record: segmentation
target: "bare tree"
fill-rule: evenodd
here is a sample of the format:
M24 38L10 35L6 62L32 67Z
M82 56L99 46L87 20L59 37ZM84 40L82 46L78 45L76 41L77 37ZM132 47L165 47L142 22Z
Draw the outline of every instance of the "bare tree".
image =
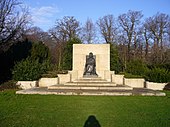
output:
M149 32L150 30L151 37L152 35L152 39L154 43L153 49L154 48L155 48L154 51L155 51L154 55L156 55L155 60L153 60L157 63L160 63L161 61L161 63L165 61L164 56L164 43L165 43L164 41L167 36L168 36L168 31L169 33L168 29L170 22L170 16L162 13L157 13L157 14L153 16L146 19L146 28Z
M117 38L118 52L119 56L121 61L122 61L123 67L123 71L125 71L127 60L127 48L126 43L127 45L127 39L125 37L125 33L121 32L123 33L117 32L119 33L121 33L117 35L118 40Z
M90 42L91 44L94 40L95 42L96 32L95 26L91 19L87 19L87 20L83 28L82 29L83 34L81 35L84 37L82 37L84 41L90 44Z
M148 57L149 53L149 49L150 43L149 43L151 38L151 34L149 30L147 28L147 23L144 23L142 27L142 30L145 44L145 59L148 60L149 55Z
M58 31L55 27L51 29L50 28L49 32L51 36L53 42L56 44L52 52L52 56L55 56L52 58L56 59L54 61L56 62L57 68L59 71L61 68L62 58L65 45L66 45L66 42L68 38L66 34L63 32Z
M27 9L22 7L20 2L17 0L0 0L0 51L4 51L8 50L9 47L14 43L18 41L19 38L20 40L22 36L26 27L29 22L28 14L28 10Z
M53 41L56 45L54 49L56 50L52 53L52 55L56 55L57 68L60 69L61 69L61 65L63 57L63 52L66 44L68 40L72 38L77 37L81 29L80 26L79 22L72 16L66 16L61 19L57 19L54 27L49 30L49 32Z
M118 19L120 26L120 27L124 30L122 31L126 33L128 45L127 44L128 48L127 51L128 59L129 61L130 57L130 54L132 42L134 38L137 31L136 30L140 22L140 21L143 16L141 12L139 11L133 11L129 10L127 13L121 14L118 18Z
M36 27L32 27L26 30L25 34L25 38L26 38L31 41L34 42L41 42L49 47L50 50L54 48L56 44L52 39L51 35L49 34L51 33L45 32L40 28L35 26Z
M70 39L76 36L77 36L80 31L80 25L78 21L72 16L67 16L63 17L63 19L60 19L56 20L55 27L56 30L59 35L61 35L66 38L66 40Z
M113 16L114 15L107 15L105 16L101 18L100 17L98 21L97 22L98 27L99 25L100 32L104 39L105 39L106 43L113 43L115 39L115 36L117 28L115 24L115 20Z
M29 40L35 42L41 41L44 42L44 37L46 37L42 35L45 33L41 28L37 27L32 27L28 29L25 31L25 37Z

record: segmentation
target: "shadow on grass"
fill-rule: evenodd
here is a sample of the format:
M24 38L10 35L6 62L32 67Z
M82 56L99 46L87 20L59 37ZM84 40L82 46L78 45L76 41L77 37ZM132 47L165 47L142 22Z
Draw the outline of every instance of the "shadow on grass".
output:
M85 122L84 126L82 127L101 127L101 126L99 122L94 115L90 115L86 121Z

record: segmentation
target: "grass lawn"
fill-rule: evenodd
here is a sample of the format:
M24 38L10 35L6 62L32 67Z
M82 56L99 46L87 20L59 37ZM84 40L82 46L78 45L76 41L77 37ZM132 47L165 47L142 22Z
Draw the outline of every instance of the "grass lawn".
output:
M170 127L170 92L166 92L168 96L164 97L157 97L135 96L68 96L46 95L16 95L14 90L10 91L0 92L0 126L3 127L83 127L86 121L90 115L95 116L101 126L102 127ZM90 127L89 125L85 127Z

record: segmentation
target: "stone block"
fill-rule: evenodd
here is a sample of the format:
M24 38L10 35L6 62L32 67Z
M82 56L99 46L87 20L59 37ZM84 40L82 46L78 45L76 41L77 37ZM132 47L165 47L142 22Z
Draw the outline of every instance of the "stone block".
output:
M78 72L76 71L69 71L68 73L70 74L70 78L71 82L72 82L78 79Z
M162 83L148 82L147 80L146 84L146 88L156 90L163 90L166 84L167 86L167 83Z
M111 82L111 72L109 70L105 70L104 73L104 79L110 82Z
M39 87L48 87L49 86L58 84L58 77L54 78L43 78L39 79L38 84Z
M123 85L124 83L123 84L124 76L124 75L113 74L112 77L112 82L116 84Z
M71 74L69 73L67 74L58 74L58 84L64 84L71 81Z
M37 87L37 81L19 81L15 84L19 86L19 88L24 89L29 89L35 87Z
M124 78L124 85L125 85L135 88L144 88L145 79L141 78Z

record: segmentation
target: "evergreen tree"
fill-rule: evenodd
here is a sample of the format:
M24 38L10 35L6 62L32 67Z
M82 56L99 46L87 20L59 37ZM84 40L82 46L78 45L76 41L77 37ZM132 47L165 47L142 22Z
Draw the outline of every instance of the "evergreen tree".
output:
M44 43L38 42L40 43L32 43L32 47L30 51L30 56L29 56L21 61L16 63L12 72L14 81L15 80L38 80L44 72L45 74L50 68L50 53L48 47L43 44Z
M63 65L62 63L63 70L72 70L72 60L73 48L73 44L81 44L81 40L79 38L73 37L75 38L72 38L68 41L64 50L63 61Z
M126 72L129 73L133 74L134 75L138 75L142 76L145 75L146 70L147 72L147 67L145 63L140 59L132 59L131 61L127 63L127 65Z
M37 42L32 44L31 54L30 58L31 56L31 60L38 60L39 63L43 63L50 60L51 58L49 50L49 48L41 42Z
M116 46L114 44L110 44L110 68L111 70L116 72L117 73L121 72L123 67L122 63L121 62L118 54L118 50Z
M0 67L0 83L4 82L11 79L12 78L12 74L11 69L14 67L15 63L21 61L22 59L26 59L30 54L30 51L32 47L32 43L26 39L27 40L21 41L23 42L18 42L10 47L8 51L0 53L0 60L1 58Z

